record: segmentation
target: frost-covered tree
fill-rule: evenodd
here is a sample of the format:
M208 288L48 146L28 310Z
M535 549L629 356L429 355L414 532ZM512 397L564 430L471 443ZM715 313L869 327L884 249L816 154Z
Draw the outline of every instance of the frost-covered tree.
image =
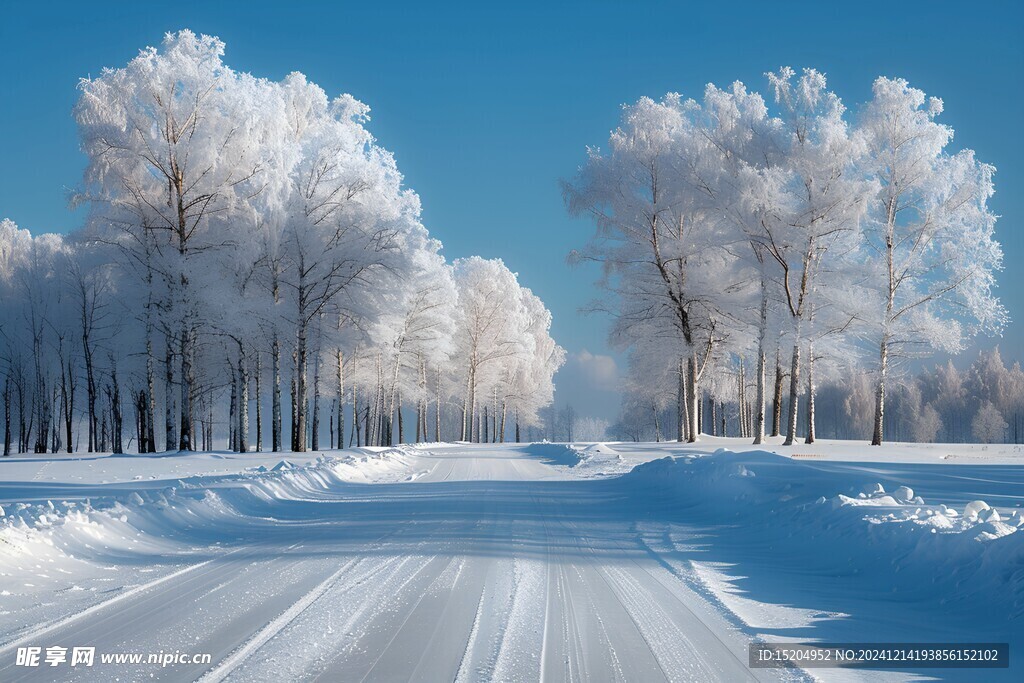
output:
M600 418L587 416L579 419L576 426L576 439L580 441L589 442L600 442L607 439L610 425L610 421Z
M991 401L985 401L981 406L972 421L971 426L974 437L981 443L993 443L1002 441L1008 425L998 410Z
M553 379L555 374L565 361L566 351L555 342L550 333L552 317L540 298L527 288L520 287L518 294L523 310L522 325L518 331L521 341L522 352L512 357L504 364L496 392L496 398L500 398L500 424L495 431L495 441L504 441L506 433L505 421L509 412L513 414L515 442L520 442L522 429L540 426L540 410L553 402L555 389Z
M518 361L526 361L524 381L533 384L537 404L542 405L550 400L551 378L564 359L564 352L554 344L538 343L546 338L551 315L541 306L539 310L520 288L517 277L498 259L490 260L472 257L458 260L454 264L460 314L460 325L455 334L455 359L465 387L462 409L461 439L479 441L488 430L482 413L487 412L493 422L498 390L503 381L508 385L510 368L515 368ZM523 405L522 419L532 418L533 406ZM537 364L531 369L531 360Z
M737 237L734 224L723 216L718 176L722 171L717 147L706 133L705 113L697 103L671 93L661 103L645 98L625 109L619 128L612 133L607 153L591 150L586 164L572 182L563 182L563 191L570 213L591 218L597 229L588 246L570 255L573 261L592 261L602 264L601 286L616 295L613 307L603 303L594 306L614 316L612 335L618 346L629 348L655 336L664 342L660 352L675 367L679 423L696 424L699 382L717 344L727 336L732 300L746 280L736 250ZM688 440L697 441L698 429L689 430Z
M262 448L264 398L270 393L273 449L282 450L286 406L293 450L319 449L326 414L335 443L389 444L403 439L403 405L415 411L416 439L426 439L431 404L436 439L456 392L464 407L467 359L455 332L465 329L463 304L497 301L500 322L475 359L475 386L495 440L504 436L507 409L529 425L553 396L552 377L565 354L550 337L550 312L502 265L494 288L482 281L460 290L455 271L421 222L419 197L406 187L392 155L378 145L367 129L369 107L347 95L333 98L297 72L275 82L231 70L223 61L224 45L217 39L184 31L166 36L160 49L147 48L125 66L82 81L75 117L88 163L76 201L88 205L86 225L67 237L32 235L6 220L0 226L0 403L3 407L5 451L74 449L80 439L88 451L158 449L214 448L214 429L226 424L228 448L249 450L255 409L255 444ZM281 383L290 384L290 402L282 397Z
M869 149L862 168L879 184L865 226L866 241L873 253L866 261L881 293L869 317L872 339L877 345L877 383L872 444L882 444L887 372L893 361L921 355L931 350L959 351L970 336L979 330L994 332L1001 328L1007 316L994 294L994 272L1001 267L1002 252L994 237L995 218L986 205L993 192L992 177L995 168L978 161L970 149L952 155L945 150L953 135L953 129L935 121L944 108L941 99L929 98L902 79L879 78L874 84L873 96L860 118L858 129Z
M710 367L732 374L739 433L761 443L766 429L768 358L775 355L773 433L780 432L783 379L789 380L786 444L795 442L801 397L806 396L806 442L814 441L816 383L826 368L856 367L865 352L879 359L875 391L875 442L881 442L886 370L893 361L934 349L956 350L977 331L998 332L1006 315L992 291L1001 256L987 202L992 192L991 167L976 161L972 152L946 153L951 130L934 122L942 106L900 80L878 79L873 99L854 123L820 71L784 68L768 75L772 106L737 82L729 90L708 86L700 103L673 94L658 102L645 98L628 108L606 151L592 150L575 180L562 186L570 213L591 217L598 228L589 244L569 258L602 263L601 285L612 294L593 308L613 315L612 342L630 351L633 364L649 382L637 390L653 403L653 416L669 390L690 407L678 413L677 432L694 439L705 420L697 420L701 376ZM782 367L784 345L790 368Z
M82 80L75 116L88 162L79 199L90 204L89 225L96 239L118 245L150 285L158 272L166 288L164 305L171 324L180 362L179 449L194 449L192 401L196 393L194 367L197 339L203 318L202 292L192 276L205 270L198 262L213 249L225 246L220 226L231 222L241 204L260 192L266 160L261 142L266 132L261 114L266 87L251 75L235 73L222 62L224 44L213 36L197 36L188 30L166 35L161 49L146 48L124 68L106 69L96 78Z
M762 230L758 240L777 267L780 296L793 342L790 370L789 412L785 444L795 443L802 368L807 365L809 401L813 401L813 343L806 353L806 364L800 362L803 345L831 328L833 320L822 320L824 312L831 309L826 300L827 294L843 288L844 282L835 275L840 269L836 263L855 249L860 218L864 209L865 185L853 171L860 152L844 118L845 108L837 95L828 90L824 74L808 68L798 78L792 69L786 68L768 75L774 98L781 111L783 163L762 171L755 192L759 197ZM809 425L813 425L813 403L809 403ZM813 441L813 430L808 431L808 441Z

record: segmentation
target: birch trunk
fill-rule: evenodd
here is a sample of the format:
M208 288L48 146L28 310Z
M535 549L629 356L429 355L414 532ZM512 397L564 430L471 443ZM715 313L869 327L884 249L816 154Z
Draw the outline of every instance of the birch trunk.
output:
M696 424L697 406L697 397L698 393L697 389L698 379L697 361L696 354L688 359L688 373L689 371L688 391L689 411L692 416L692 420L691 424ZM691 430L688 439L688 443L694 443L699 440L699 436L696 430Z
M256 351L255 388L256 429L256 451L261 453L263 449L262 432L262 368L261 353Z
M88 439L88 453L96 452L97 444L97 418L97 400L98 396L94 370L93 351L90 341L90 326L88 322L88 307L83 298L82 315L82 334L83 354L86 371ZM170 450L173 439L169 443L167 449ZM9 443L9 439L5 439L5 444Z
M747 385L746 364L745 360L741 360L740 367L740 387L739 392L740 414L740 433L742 438L750 438L749 404L746 393Z
M248 433L249 429L249 416L248 412L249 394L249 377L247 357L243 345L239 342L238 374L239 378L238 407L238 426L237 443L238 451L244 453L249 451Z
M719 436L719 430L717 420L717 406L716 402L712 396L711 398L711 419L712 435L716 437Z
M364 444L368 446L370 445L370 407L368 403L364 411Z
M65 388L64 392L65 430L67 442L66 451L70 453L74 452L73 441L73 424L75 397L75 385L73 369L70 358L67 364L67 378L64 383Z
M467 374L467 386L463 412L463 424L461 438L460 440L465 441L472 438L473 416L475 409L474 391L475 385L474 378L475 364L472 354Z
M816 389L814 381L814 359L813 344L808 344L807 372L807 390L808 394L807 411L807 434L805 440L806 445L815 443L815 401Z
M282 448L282 416L281 393L281 352L279 339L275 331L272 343L272 413L271 417L272 425L272 452L280 452Z
M120 391L117 376L116 365L112 362L111 377L111 383L108 389L108 396L111 408L111 430L112 452L116 454L123 454L123 416L120 395Z
M894 319L895 295L899 283L894 262L895 236L895 225L897 206L897 196L890 196L887 206L886 249L888 284L885 317L882 335L879 346L879 374L876 389L873 433L871 445L881 445L884 439L884 421L886 390L885 385L889 353L890 327Z
M8 375L4 382L4 445L3 456L6 457L10 455L12 434L11 425L11 409L10 411L11 397L10 380ZM92 438L92 434L90 434L90 439ZM90 441L90 446L93 444Z
M193 451L193 426L192 387L194 382L192 332L186 323L181 330L182 337L180 341L181 365L180 383L181 381L180 409L179 451Z
M766 407L766 351L765 347L767 334L767 295L763 281L760 312L760 320L758 344L756 402L755 409L754 440L755 445L763 444L765 439Z
M228 425L229 430L228 441L228 449L234 452L238 452L237 432L238 425L237 418L237 401L238 397L237 386L237 371L232 366L231 373L230 395Z
M683 442L688 434L685 423L687 420L687 408L686 401L684 360L680 358L678 363L677 372L677 442Z
M359 409L358 386L354 383L352 387L353 403L353 429L357 447L362 447L362 436ZM351 446L351 436L349 445Z
M308 326L304 321L300 321L297 340L296 377L295 413L296 417L295 434L296 442L294 450L298 452L306 452L307 448L306 435L308 427L307 384L308 338Z
M292 376L290 380L290 415L291 419L290 424L290 451L297 451L299 438L297 430L298 426L298 404L297 385L295 357L293 353Z
M783 382L783 374L781 362L781 349L777 346L775 369L773 403L772 436L779 436L781 432L782 406Z
M439 365L436 372L436 390L435 413L435 441L440 443L441 439L441 369Z
M873 434L872 438L871 445L879 445L883 444L884 432L885 401L886 395L886 378L888 359L888 343L884 336L880 346L880 354L879 379L876 387Z
M165 342L165 374L164 378L165 424L165 452L174 450L177 440L175 432L174 401L173 397L174 367L173 347L168 334Z
M800 362L800 348L798 343L793 345L790 376L790 402L788 416L787 435L783 445L790 446L794 444L796 437L798 414L799 380Z
M398 444L404 444L404 428L402 410L402 401L400 391L397 395L397 416L398 438Z
M338 414L337 418L338 448L343 450L344 446L345 422L344 409L345 411L345 389L344 360L343 351L339 350L337 353L338 373Z
M310 441L312 451L319 451L320 401L321 397L320 390L319 362L315 362L314 367L313 398Z
M501 414L500 433L500 442L504 443L505 441L506 419L507 415L507 403L503 401L502 404Z
M155 414L156 410L155 399L155 363L153 355L152 328L147 322L146 337L146 401L143 407L145 412L146 426L145 432L148 452L156 452L155 431Z

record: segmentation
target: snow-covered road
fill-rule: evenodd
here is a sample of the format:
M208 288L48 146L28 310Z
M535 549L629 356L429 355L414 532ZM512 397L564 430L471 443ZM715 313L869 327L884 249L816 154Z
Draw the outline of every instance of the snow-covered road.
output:
M0 460L0 681L269 681L480 681L1019 680L1015 664L1024 636L1024 522L1019 509L1024 481L1020 447L899 446L880 451L837 441L783 456L733 440L708 438L701 444L619 444L427 445L314 454L208 453L117 456L33 456ZM894 664L888 671L747 669L748 644L756 640L796 642L1010 642L1010 669L920 669ZM18 666L15 652L24 647L95 647L94 666ZM152 664L148 654L209 655L209 662ZM101 655L141 655L141 661L102 662Z
M197 526L189 531L192 545L220 549L196 554L197 561L75 613L16 638L0 651L0 680L216 680L431 681L532 680L733 681L777 679L776 672L746 668L746 639L672 571L672 567L643 541L636 524L654 512L611 480L566 479L544 459L507 447L436 448L421 455L419 476L409 483L334 486L298 500L285 498L251 506L235 526ZM12 650L24 644L95 647L102 653L190 652L211 654L212 665L96 665L91 669L65 666L36 668L16 667Z

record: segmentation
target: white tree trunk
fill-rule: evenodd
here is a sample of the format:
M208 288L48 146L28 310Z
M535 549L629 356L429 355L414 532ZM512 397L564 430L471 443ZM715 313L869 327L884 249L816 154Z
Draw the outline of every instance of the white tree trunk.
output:
M338 416L337 420L338 440L338 449L344 449L345 417L345 391L344 358L343 353L340 349L337 353L338 373L337 377L338 383Z
M807 434L805 438L805 444L813 444L815 441L815 401L816 389L814 381L814 357L813 344L809 343L808 347L807 370L807 391L808 395L807 416Z
M689 376L688 387L688 392L689 412L691 416L691 424L696 426L698 409L697 402L699 393L697 388L698 384L698 367L696 355L695 354L688 359L688 372ZM688 443L694 443L699 441L699 436L698 429L690 429Z
M798 414L799 381L800 359L800 348L797 342L793 347L793 351L791 364L790 387L790 402L788 416L787 434L786 439L783 445L790 446L795 442L796 437Z
M262 428L262 367L261 354L257 349L255 359L256 363L255 374L255 398L256 420L256 451L261 453L263 449Z
M435 441L440 443L441 439L441 369L439 365L436 372L436 390L435 413Z
M281 351L279 339L275 331L272 343L272 413L271 417L272 423L272 452L280 452L282 448L282 416L281 393Z
M238 451L244 453L249 451L248 433L249 429L249 416L248 412L249 394L249 378L247 357L243 346L240 341L238 345L239 355L238 364L239 386L238 411L239 422L238 426L237 443Z
M756 413L754 428L754 444L758 445L763 443L765 439L766 406L766 351L765 347L767 332L767 294L762 281L762 291L758 345L756 403L755 409Z
M183 324L181 331L180 349L181 357L181 376L179 446L179 451L193 451L193 425L192 390L194 382L193 357L193 332L189 328L188 324Z
M886 376L888 360L888 345L887 340L883 338L880 348L880 362L878 382L876 387L875 398L874 425L871 445L882 445L884 437L884 421L886 390Z

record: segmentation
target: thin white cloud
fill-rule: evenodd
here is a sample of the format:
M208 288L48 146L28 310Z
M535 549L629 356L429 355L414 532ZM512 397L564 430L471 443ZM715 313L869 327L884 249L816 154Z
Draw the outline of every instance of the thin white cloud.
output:
M576 366L580 380L594 389L606 391L619 391L619 371L615 359L608 355L594 354L585 349L581 351L570 355L570 363Z

